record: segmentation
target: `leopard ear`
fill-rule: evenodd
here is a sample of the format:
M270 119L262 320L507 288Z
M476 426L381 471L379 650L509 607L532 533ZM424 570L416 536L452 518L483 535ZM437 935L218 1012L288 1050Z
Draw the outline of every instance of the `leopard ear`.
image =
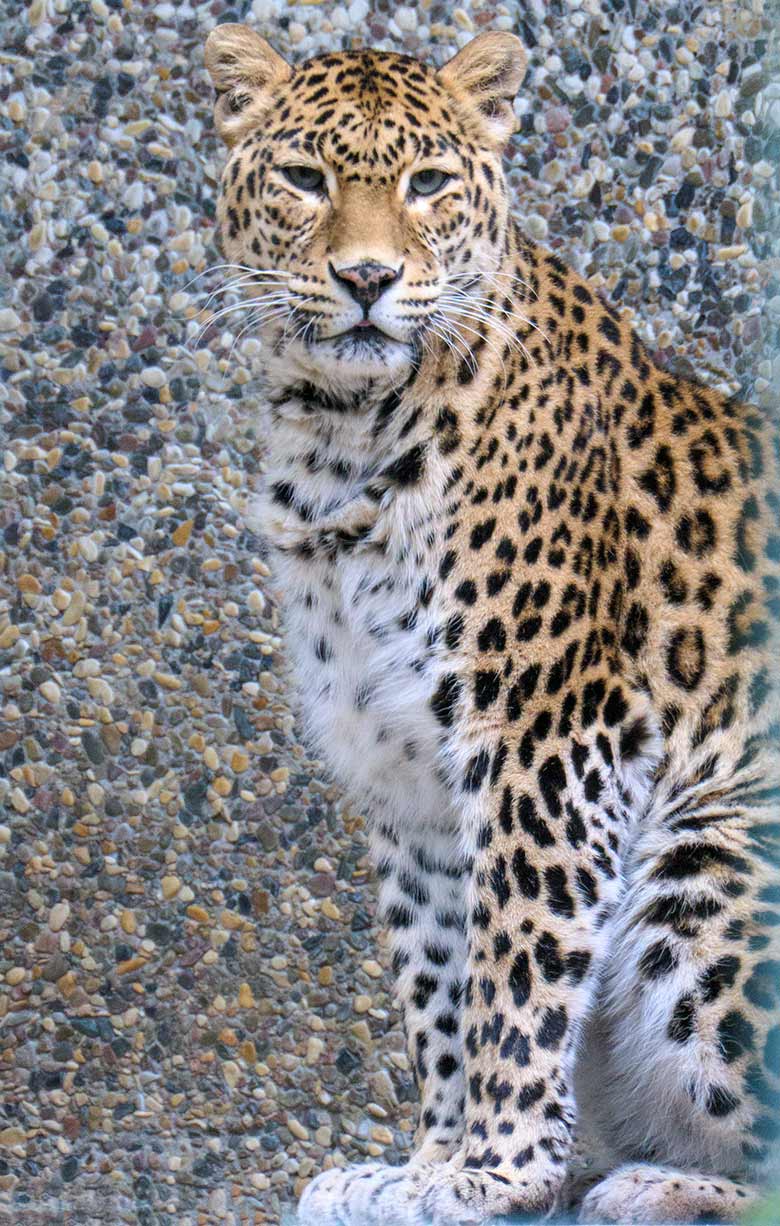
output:
M476 110L489 144L499 148L504 146L516 125L512 103L525 75L528 60L521 39L509 33L494 31L478 35L440 69L437 75L443 84L454 94Z
M227 145L232 145L250 128L258 123L269 106L275 89L290 77L292 70L289 64L255 31L243 24L227 23L214 28L207 38L204 57L206 66L218 95L214 113L217 130Z

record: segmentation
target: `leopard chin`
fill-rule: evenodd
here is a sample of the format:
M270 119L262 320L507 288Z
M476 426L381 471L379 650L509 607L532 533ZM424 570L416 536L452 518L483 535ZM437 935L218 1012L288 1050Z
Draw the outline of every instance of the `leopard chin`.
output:
M264 364L264 372L270 387L287 387L294 380L302 380L320 389L323 395L321 407L330 401L353 404L357 396L363 411L395 389L405 385L419 368L419 351L415 345L390 339L380 344L351 342L348 338L336 338L318 343L307 344L296 341L277 352L272 349Z

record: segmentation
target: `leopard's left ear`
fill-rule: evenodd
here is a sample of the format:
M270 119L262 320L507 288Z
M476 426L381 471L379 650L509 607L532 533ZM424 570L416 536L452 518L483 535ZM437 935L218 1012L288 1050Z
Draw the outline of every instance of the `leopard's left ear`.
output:
M527 64L525 48L519 38L509 33L494 31L478 35L440 69L437 75L441 81L451 92L477 109L489 143L500 148L504 146L515 128L516 122L512 104L525 75Z
M214 28L208 36L204 53L205 63L218 94L214 113L217 130L227 145L232 145L251 127L259 123L272 101L274 89L288 80L292 72L290 65L255 31L248 26L236 23L225 23Z

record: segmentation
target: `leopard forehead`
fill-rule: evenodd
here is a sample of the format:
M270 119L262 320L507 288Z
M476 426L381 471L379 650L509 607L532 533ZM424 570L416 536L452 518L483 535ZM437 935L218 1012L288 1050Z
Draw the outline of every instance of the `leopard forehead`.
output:
M354 182L362 172L378 176L381 184L397 166L418 157L453 154L468 173L475 149L465 120L451 94L439 81L434 70L414 58L397 53L372 50L334 53L313 58L293 69L289 80L277 90L275 100L261 127L249 134L239 146L239 153L274 145L325 158L339 174Z
M436 118L452 123L451 96L438 80L434 69L413 57L394 52L375 50L334 52L313 58L293 69L288 86L289 94L298 97L304 109L314 107L320 119L322 110L335 103L350 101L359 106L366 115L382 119L391 111L393 120L403 119L411 125L419 125L421 119Z

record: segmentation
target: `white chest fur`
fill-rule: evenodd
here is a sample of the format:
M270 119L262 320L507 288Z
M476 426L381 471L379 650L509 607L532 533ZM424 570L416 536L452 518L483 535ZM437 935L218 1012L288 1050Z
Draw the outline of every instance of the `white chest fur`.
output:
M374 554L361 553L340 556L335 563L277 555L276 569L283 595L288 647L307 739L322 757L337 780L373 818L387 822L449 824L449 798L441 776L439 749L441 729L429 705L441 674L441 663L431 639L435 622L432 610L419 607L417 584L407 582Z
M266 495L259 505L259 527L272 544L275 578L280 591L289 657L306 739L338 781L373 819L386 823L452 825L450 803L440 759L441 726L431 710L431 699L447 666L435 633L441 619L431 574L427 574L425 541L434 523L443 479L431 462L424 481L412 491L366 500L365 490L387 461L387 439L383 440L384 456L372 461L370 436L360 437L360 419L350 425L341 419L320 428L286 404L272 430ZM374 537L354 547L304 553L291 546L367 525ZM282 509L272 497L280 482L297 499ZM344 480L345 456L355 477ZM296 513L295 505L307 507L303 518ZM355 466L354 456L361 456L360 471Z

